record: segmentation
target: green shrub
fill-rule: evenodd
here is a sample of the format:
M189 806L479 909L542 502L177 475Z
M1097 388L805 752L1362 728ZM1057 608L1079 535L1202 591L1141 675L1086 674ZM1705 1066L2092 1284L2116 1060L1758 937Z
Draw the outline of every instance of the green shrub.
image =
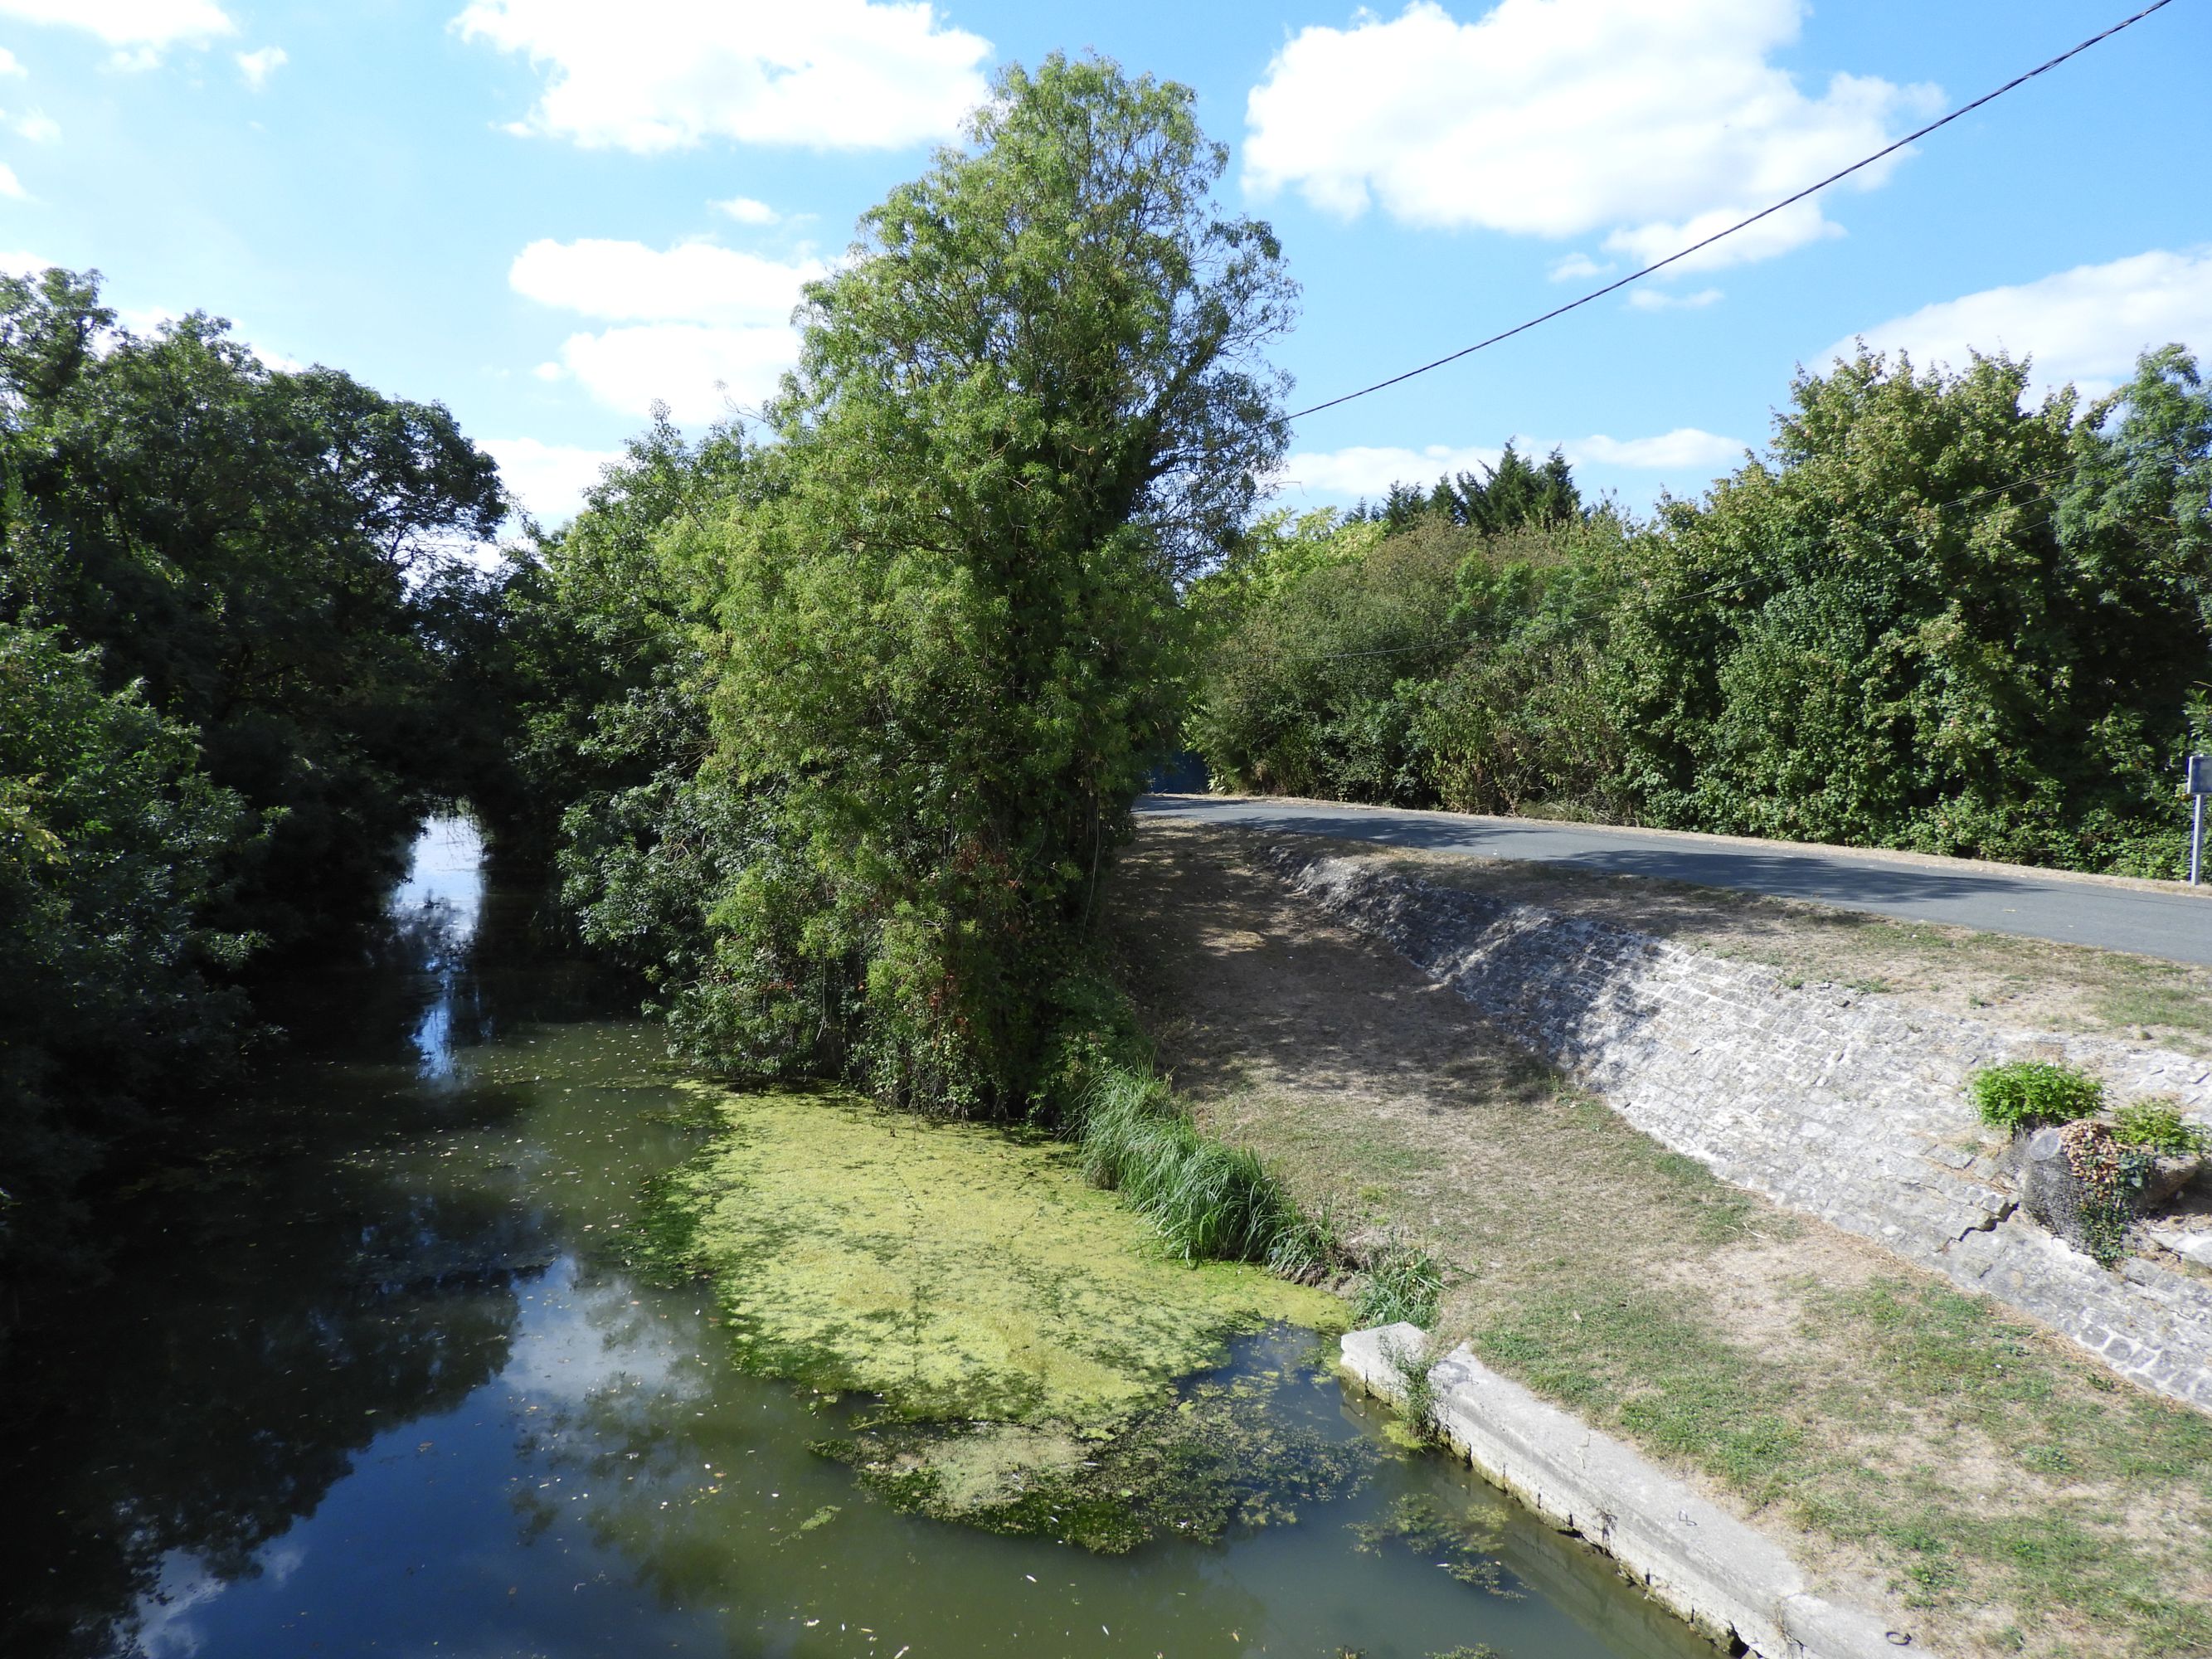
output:
M2041 1125L2069 1121L2094 1115L2103 1105L2103 1088L2096 1079L2072 1067L2041 1061L2015 1061L1982 1069L1972 1075L1968 1086L1970 1097L1983 1121L1993 1127L2015 1132Z
M1436 1323L1441 1297L1443 1275L1436 1261L1425 1252L1394 1242L1380 1251L1368 1270L1355 1302L1355 1322L1362 1328L1408 1322L1427 1330Z
M2114 1126L2114 1137L2122 1146L2166 1157L2200 1156L2212 1151L2212 1133L2183 1118L2173 1099L2161 1097L2132 1102L2118 1109Z

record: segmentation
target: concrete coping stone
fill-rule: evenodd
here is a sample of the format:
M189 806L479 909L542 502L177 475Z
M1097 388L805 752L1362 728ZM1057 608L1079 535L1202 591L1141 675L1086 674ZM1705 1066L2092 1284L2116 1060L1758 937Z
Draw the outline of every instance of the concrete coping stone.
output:
M1715 1640L1738 1642L1759 1659L1892 1659L1902 1650L1927 1653L1908 1632L1894 1630L1875 1614L1813 1594L1794 1559L1777 1542L1715 1505L1633 1450L1482 1364L1463 1344L1428 1367L1438 1431L1483 1474L1556 1526L1579 1535L1618 1562L1625 1575ZM1349 1333L1340 1340L1343 1365L1369 1392L1402 1406L1406 1370L1425 1363L1430 1338L1415 1325L1402 1323Z

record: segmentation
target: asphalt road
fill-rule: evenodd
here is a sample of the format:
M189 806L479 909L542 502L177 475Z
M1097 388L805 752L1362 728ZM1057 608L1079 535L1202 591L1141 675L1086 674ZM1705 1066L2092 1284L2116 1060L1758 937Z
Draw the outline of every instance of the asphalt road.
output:
M1188 795L1147 795L1138 801L1137 811L1260 830L1367 841L1423 850L1556 863L1611 873L1650 877L1813 902L1911 921L1936 922L2212 966L2212 887L2203 894L2068 878L2021 867L1879 858L1847 851L1742 842L1680 833L1306 802Z

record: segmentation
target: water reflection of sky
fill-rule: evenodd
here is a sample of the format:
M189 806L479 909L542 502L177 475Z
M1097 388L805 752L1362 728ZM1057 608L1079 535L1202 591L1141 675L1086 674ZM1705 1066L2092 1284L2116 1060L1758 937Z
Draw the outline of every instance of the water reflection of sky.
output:
M1689 1635L1525 1517L1498 1524L1504 1591L1465 1588L1405 1547L1361 1553L1347 1528L1406 1494L1504 1516L1498 1499L1433 1460L1389 1460L1367 1492L1215 1547L1171 1540L1111 1559L1042 1540L999 1538L897 1514L858 1491L848 1471L811 1449L866 1406L737 1373L700 1290L643 1282L629 1268L639 1186L696 1144L668 1116L679 1098L649 1067L659 1044L633 1023L494 1017L471 939L484 901L473 830L448 821L426 832L395 908L427 944L400 971L432 975L428 1012L406 1014L421 1066L401 1091L381 1066L335 1067L398 1133L287 1181L228 1239L237 1273L187 1260L179 1291L123 1283L118 1319L142 1348L188 1353L211 1327L232 1326L246 1346L231 1369L167 1372L159 1454L177 1466L168 1484L125 1472L114 1516L145 1514L141 1499L206 1515L148 1534L133 1614L123 1597L114 1653L169 1659L272 1655L565 1659L653 1654L872 1659L1253 1654L1412 1659L1486 1641L1504 1659L1678 1659L1701 1650ZM1266 1345L1241 1349L1243 1366L1285 1381L1265 1413L1334 1437L1369 1434L1331 1382ZM302 1249L325 1224L349 1243L332 1255ZM88 1435L80 1466L115 1465L118 1455ZM268 1468L283 1502L249 1503ZM283 1330L306 1320L323 1334L286 1343Z
M404 942L423 971L437 976L439 986L412 1036L423 1075L433 1079L449 1079L454 1075L453 1030L454 1004L462 966L480 920L483 901L483 838L477 828L465 817L449 817L431 819L417 836L410 873L394 894L391 912Z

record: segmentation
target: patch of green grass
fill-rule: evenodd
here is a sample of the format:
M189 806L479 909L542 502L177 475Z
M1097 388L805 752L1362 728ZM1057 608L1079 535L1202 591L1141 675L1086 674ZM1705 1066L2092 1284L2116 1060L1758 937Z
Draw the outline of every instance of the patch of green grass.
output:
M1443 1288L1443 1273L1432 1255L1395 1240L1378 1251L1361 1279L1355 1298L1353 1318L1357 1328L1408 1322L1429 1330L1436 1324Z
M2168 1157L2191 1157L2212 1151L2212 1138L2203 1128L2182 1118L2177 1102L2170 1097L2154 1097L2132 1102L2119 1108L2115 1115L2114 1137L2121 1145Z
M2129 1389L2079 1387L2081 1362L2055 1360L2041 1342L1985 1303L1945 1288L1889 1279L1818 1301L1814 1318L1863 1349L1876 1386L1831 1390L1826 1410L1856 1425L1874 1444L1906 1431L1905 1418L1937 1419L1948 1434L1973 1433L2027 1478L1993 1503L1962 1491L1941 1468L1885 1460L1854 1469L1854 1479L1802 1482L1792 1501L1804 1520L1837 1535L1876 1537L1897 1552L1913 1600L1934 1606L1966 1591L1970 1577L1995 1578L2021 1612L2059 1607L2109 1633L2108 1651L2179 1657L2212 1651L2212 1606L2190 1588L2212 1569L2203 1525L2212 1516L2212 1419ZM2196 1515L2154 1542L2130 1534L2127 1503L2157 1493Z
M2201 991L2191 988L2132 984L2118 987L2106 992L2094 1005L2098 1017L2111 1024L2165 1028L2199 1033L2212 1033L2212 1008Z
M1479 1328L1474 1344L1480 1357L1593 1420L1626 1433L1650 1452L1694 1461L1757 1502L1767 1502L1804 1475L1804 1433L1788 1409L1793 1389L1786 1379L1717 1337L1688 1304L1647 1291L1626 1298L1595 1289L1552 1291L1525 1298Z

